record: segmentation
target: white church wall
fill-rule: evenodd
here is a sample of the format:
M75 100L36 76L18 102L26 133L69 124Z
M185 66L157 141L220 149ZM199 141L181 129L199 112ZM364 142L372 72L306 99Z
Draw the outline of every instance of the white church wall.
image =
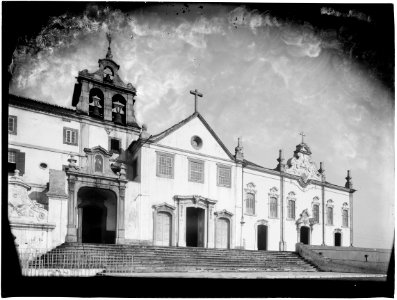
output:
M243 239L245 243L245 248L251 250L257 250L257 225L259 220L264 220L268 222L268 233L267 246L268 250L279 250L280 232L280 202L278 202L279 207L278 210L278 218L270 218L269 211L269 193L271 188L276 187L277 189L277 194L280 195L280 181L278 177L274 175L248 169L244 169L244 181L243 188L247 189L247 184L252 183L255 185L254 190L256 190L255 199L255 215L248 215L246 212L246 205L244 200L244 219L245 223L243 229ZM244 191L244 199L246 199L246 191Z
M204 126L200 119L196 117L191 120L175 131L161 140L161 144L180 149L187 150L194 153L201 153L223 159L230 160L228 156L219 144L214 138L211 134ZM198 136L202 139L203 143L201 148L197 150L192 147L191 142L191 138L194 136Z

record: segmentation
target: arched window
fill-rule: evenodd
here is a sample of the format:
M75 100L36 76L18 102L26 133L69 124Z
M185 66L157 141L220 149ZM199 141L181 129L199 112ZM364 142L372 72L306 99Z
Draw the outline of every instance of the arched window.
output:
M288 218L291 219L295 219L295 200L290 199L292 200L288 200Z
M342 214L342 225L343 227L347 227L349 226L348 221L348 211L347 209L343 209Z
M112 82L113 80L114 74L113 70L109 67L105 67L104 70L104 80Z
M247 193L246 202L246 213L252 215L256 214L255 213L255 194L251 193Z
M126 123L126 101L124 97L119 94L116 94L112 99L112 119L114 123L125 125Z
M104 96L102 91L98 88L94 88L90 90L89 97L89 115L96 118L103 119L104 117Z
M327 225L333 225L333 207L329 206L327 208Z
M270 217L273 218L277 218L278 216L278 201L276 197L271 197L270 200Z
M319 223L319 204L315 204L317 203L313 204L313 217L315 221L315 223Z

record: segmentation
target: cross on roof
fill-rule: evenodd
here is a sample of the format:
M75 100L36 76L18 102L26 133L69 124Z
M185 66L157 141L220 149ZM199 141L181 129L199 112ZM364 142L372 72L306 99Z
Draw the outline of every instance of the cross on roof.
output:
M197 91L197 89L193 90L195 91L191 90L190 93L190 94L194 95L195 107L195 114L197 111L197 99L198 101L197 97L203 97L203 94Z
M304 136L307 136L303 133L305 132L301 132L298 134L302 136L302 143L304 143Z

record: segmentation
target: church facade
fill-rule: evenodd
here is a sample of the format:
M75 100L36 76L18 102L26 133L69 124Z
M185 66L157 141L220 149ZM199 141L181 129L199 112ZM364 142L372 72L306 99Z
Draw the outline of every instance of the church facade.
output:
M262 250L294 251L296 243L336 246L353 246L353 188L349 170L344 187L326 182L323 164L317 165L312 161L310 146L302 140L287 160L280 149L277 166L267 169L244 158L243 140L239 138L234 153L230 152L196 108L190 116L159 134L149 134L146 127L137 123L135 116L136 89L132 84L123 82L118 73L120 66L113 60L110 44L105 58L99 60L99 69L91 74L87 69L79 72L72 99L72 108L66 108L10 94L8 123L9 219L11 228L19 248L52 248L65 242L135 244L186 247L231 248ZM192 92L196 97L201 95L196 91Z

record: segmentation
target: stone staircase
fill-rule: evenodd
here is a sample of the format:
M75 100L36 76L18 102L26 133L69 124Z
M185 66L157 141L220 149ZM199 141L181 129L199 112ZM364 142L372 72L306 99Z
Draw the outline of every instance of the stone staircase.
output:
M213 249L189 247L170 247L123 245L65 243L32 261L31 265L47 268L76 269L93 269L104 270L100 273L131 273L144 272L148 273L159 272L282 272L315 272L319 270L294 252L264 251L241 250L235 249Z

